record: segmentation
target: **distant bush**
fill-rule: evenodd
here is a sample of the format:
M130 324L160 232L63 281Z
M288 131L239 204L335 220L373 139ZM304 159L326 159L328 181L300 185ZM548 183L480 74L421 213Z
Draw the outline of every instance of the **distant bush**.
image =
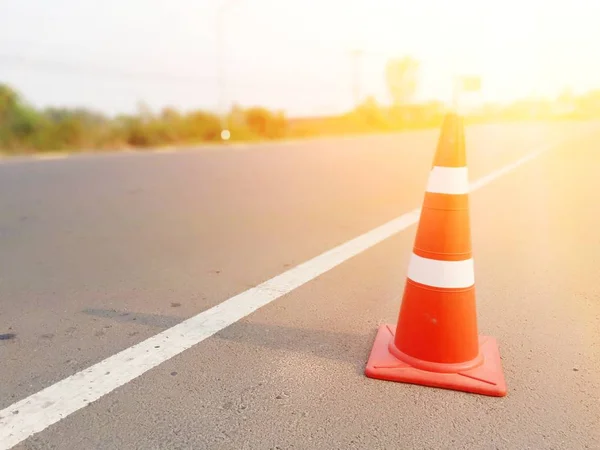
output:
M283 112L273 113L266 109L261 107L254 107L245 111L245 123L251 132L262 138L274 139L283 137L286 133L287 124Z
M43 130L44 126L44 122L43 117L32 108L22 102L17 92L4 85L0 85L0 147L4 148L10 151L18 148L22 146L27 147L33 147L36 143L36 139Z
M236 105L225 118L200 110L182 113L173 108L165 108L156 114L141 103L137 113L110 118L102 114L82 108L50 108L38 110L26 103L18 93L7 85L0 84L0 151L12 153L55 150L116 149L130 147L151 147L164 145L197 144L203 142L220 142L222 122L231 132L231 140L265 140L289 137L304 137L392 131L440 126L445 112L444 105L438 102L411 104L396 101L392 107L381 107L373 97L369 97L350 112L336 116L288 119L283 112L274 111L258 106L245 109ZM486 105L477 112L466 117L468 123L482 123L491 121L591 119L600 117L600 91L593 91L577 97L566 90L555 101L521 100L506 106ZM411 95L413 85L403 78L398 78L406 63L389 72L396 97L404 99Z
M91 148L151 147L172 144L195 144L203 142L219 142L221 138L221 120L216 114L199 110L183 114L173 108L164 108L159 114L155 114L142 104L136 114L120 115L111 119L105 116L86 109L52 108L39 111L25 104L17 92L5 85L0 84L0 150L11 152L18 152ZM287 131L287 122L283 113L270 111L260 107L245 109L237 107L225 120L232 134L231 140L277 139L285 136Z

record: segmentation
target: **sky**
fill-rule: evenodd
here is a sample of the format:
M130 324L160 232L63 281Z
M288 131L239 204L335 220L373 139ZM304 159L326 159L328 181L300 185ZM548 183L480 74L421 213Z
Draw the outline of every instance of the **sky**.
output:
M477 101L507 101L526 96L554 96L567 87L577 92L600 87L600 1L596 0L452 0L302 0L0 0L0 82L8 83L35 106L85 106L110 114L134 112L141 100L155 111L167 106L188 110L197 108L215 110L234 103L244 106L259 105L286 110L289 115L311 115L335 113L350 109L354 103L352 49L365 50L360 72L361 95L374 95L382 104L391 101L385 85L384 65L389 58L410 55L421 61L421 77L416 99L450 100L453 74L474 74L482 76L482 88ZM218 52L218 11L223 11L223 52ZM222 58L225 77L219 78L219 54Z

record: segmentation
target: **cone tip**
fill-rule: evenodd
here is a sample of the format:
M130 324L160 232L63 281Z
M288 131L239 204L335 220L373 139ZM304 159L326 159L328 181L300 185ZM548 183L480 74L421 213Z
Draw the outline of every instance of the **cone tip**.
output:
M464 126L462 118L456 112L448 112L444 118L440 135L433 163L433 166L444 167L466 167L466 155L464 131Z

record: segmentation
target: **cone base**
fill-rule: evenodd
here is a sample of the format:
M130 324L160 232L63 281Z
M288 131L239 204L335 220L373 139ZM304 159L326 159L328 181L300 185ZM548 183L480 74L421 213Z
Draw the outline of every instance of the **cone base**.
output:
M483 357L483 364L473 369L455 373L445 373L433 372L417 369L399 360L390 353L388 349L390 343L393 339L396 326L388 324L380 325L366 368L365 373L367 377L390 381L422 385L432 387L455 390L484 395L502 397L506 395L507 390L497 343L495 338L486 336L479 336L480 350Z

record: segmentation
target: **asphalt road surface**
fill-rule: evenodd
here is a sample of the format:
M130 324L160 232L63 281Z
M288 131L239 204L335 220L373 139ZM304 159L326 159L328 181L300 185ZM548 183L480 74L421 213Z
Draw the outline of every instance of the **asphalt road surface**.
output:
M598 205L600 124L594 123L484 125L467 128L474 258L480 332L498 338L509 395L497 398L369 379L363 373L378 324L396 320L415 231L413 209L420 207L437 137L436 131L377 136L172 152L83 155L50 160L19 159L0 162L0 449L393 449L600 449L600 382L600 209Z

